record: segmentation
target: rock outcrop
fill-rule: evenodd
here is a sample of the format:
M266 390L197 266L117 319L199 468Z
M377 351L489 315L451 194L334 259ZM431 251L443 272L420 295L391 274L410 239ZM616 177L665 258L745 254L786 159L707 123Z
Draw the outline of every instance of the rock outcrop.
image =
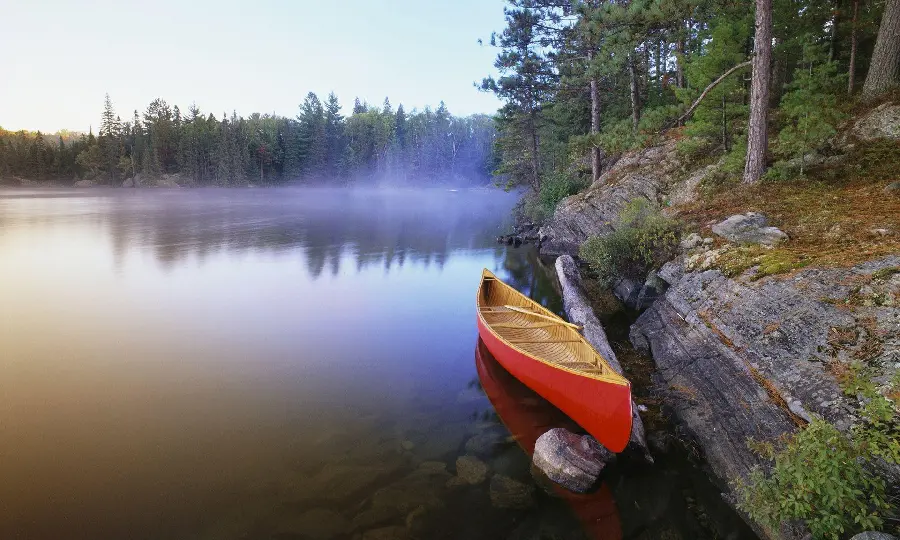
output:
M853 536L850 540L899 540L895 536L888 534L880 532L864 532Z
M900 358L900 276L890 270L900 267L899 255L845 269L809 269L790 275L753 280L753 269L731 280L716 269L685 273L679 263L670 263L660 272L671 285L665 295L639 317L631 329L631 341L637 348L651 353L657 366L657 382L684 427L702 447L709 466L726 491L729 480L746 476L752 467L762 462L747 446L749 440L772 441L809 421L815 413L847 432L855 420L856 400L844 394L831 370L854 359L864 358L871 365L890 369Z
M869 141L877 139L900 139L900 104L886 103L875 108L868 113L854 120L845 134L861 141Z
M96 185L93 181L84 179L86 180L79 180L74 183L74 187L79 188L84 188L93 187Z
M615 458L614 454L606 449L590 435L578 435L563 428L553 428L542 435L536 440L532 463L552 481L574 492L583 493L589 490L596 482L605 465Z
M553 216L539 231L540 247L541 254L545 256L556 256L564 254L577 255L580 246L589 236L607 234L612 231L617 218L628 203L638 198L644 198L658 204L669 177L677 170L674 141L667 141L664 145L624 155L607 173L585 191L567 198L560 202Z
M574 260L569 255L564 255L557 258L555 265L558 278L562 289L562 296L566 313L569 321L583 326L582 333L587 341L602 355L617 373L622 374L623 370L614 352L609 344L606 333L596 316L588 301L581 283L580 273ZM633 415L632 434L628 445L643 454L646 460L652 463L653 459L647 445L643 423L639 415L637 407L634 403L632 407Z
M787 234L775 227L769 226L767 217L755 212L733 215L723 221L710 227L714 233L732 242L739 244L758 244L771 247L788 239Z

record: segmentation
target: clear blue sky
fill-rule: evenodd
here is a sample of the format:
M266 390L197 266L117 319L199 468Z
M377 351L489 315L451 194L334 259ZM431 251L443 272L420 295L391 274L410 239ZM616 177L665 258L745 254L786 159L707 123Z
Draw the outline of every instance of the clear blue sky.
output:
M1 9L0 28L4 50L0 57L0 127L52 131L64 128L79 131L98 126L105 92L109 93L123 121L158 96L185 110L193 101L205 112L267 112L293 116L308 90L324 96L333 89L349 114L355 96L380 105L387 95L395 106L402 102L407 109L435 106L442 98L454 115L496 111L500 103L491 95L478 92L471 84L492 72L496 50L476 43L504 25L502 0L239 0L152 0L8 0Z

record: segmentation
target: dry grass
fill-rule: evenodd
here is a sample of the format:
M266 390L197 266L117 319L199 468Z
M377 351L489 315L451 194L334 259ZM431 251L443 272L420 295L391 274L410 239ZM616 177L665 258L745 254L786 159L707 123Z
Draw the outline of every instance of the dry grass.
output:
M697 401L697 394L695 390L691 388L684 385L674 384L670 385L670 389L676 392L682 396L690 401L695 402Z
M713 332L724 345L734 350L738 350L738 349L732 340L719 329L713 322L710 313L706 310L698 311L698 315L709 329Z
M734 214L755 211L768 215L771 223L785 231L791 240L776 249L744 248L722 262L731 265L732 274L761 263L768 274L781 273L803 266L850 266L860 262L900 252L900 197L884 193L884 187L890 182L900 180L900 141L883 141L874 143L858 144L842 164L810 170L809 176L783 181L765 180L756 186L748 186L735 182L725 182L708 187L706 195L695 202L677 209L680 218L707 233L710 225ZM872 229L888 229L892 234L885 236L871 233Z

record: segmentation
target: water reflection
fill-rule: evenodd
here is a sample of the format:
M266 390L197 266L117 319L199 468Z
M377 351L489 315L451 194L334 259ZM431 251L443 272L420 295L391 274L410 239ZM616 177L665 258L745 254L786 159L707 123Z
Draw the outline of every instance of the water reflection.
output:
M508 224L508 210L516 195L478 189L454 191L441 190L295 189L290 188L240 191L211 188L191 191L116 190L60 191L56 193L8 191L0 192L0 227L6 231L24 227L87 227L106 229L111 242L115 263L120 266L131 248L150 249L158 263L170 269L189 257L201 261L223 251L234 255L291 253L303 257L310 277L317 278L325 271L335 277L348 262L358 272L371 265L381 265L386 271L409 262L442 268L453 251L492 247L497 255L506 251L492 242L501 224Z
M581 430L571 419L517 380L500 366L479 338L475 351L475 359L479 382L500 419L529 457L533 454L536 440L549 429L561 427L577 432ZM609 486L604 482L592 492L587 494L577 494L556 486L552 488L557 496L565 500L577 515L589 537L598 540L622 540L622 530L614 498Z

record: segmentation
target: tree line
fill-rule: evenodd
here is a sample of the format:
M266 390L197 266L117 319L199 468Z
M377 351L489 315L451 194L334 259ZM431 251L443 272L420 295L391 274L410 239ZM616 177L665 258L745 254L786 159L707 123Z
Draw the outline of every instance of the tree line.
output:
M724 166L747 183L759 182L769 164L800 159L832 136L850 103L875 99L900 83L900 0L518 0L507 0L505 29L491 37L491 44L500 50L495 65L501 76L483 79L480 89L496 93L505 103L498 115L498 171L512 184L526 185L552 202L599 178L605 157L651 143L664 130L684 127L678 151L698 157L725 155Z
M153 178L180 172L183 182L199 186L213 185L278 184L297 182L337 184L384 181L421 184L474 184L487 182L492 172L495 131L492 118L486 115L452 116L443 102L435 109L406 111L401 103L395 109L387 98L380 108L356 100L351 114L345 117L333 92L322 102L315 93L308 93L295 118L255 113L245 118L234 113L218 117L193 105L185 112L161 99L153 100L142 114L135 110L131 119L121 120L108 94L105 99L98 135L63 132L48 136L39 132L10 132L0 129L0 177L16 176L35 180L58 179L69 181L82 178L115 185L141 174Z

